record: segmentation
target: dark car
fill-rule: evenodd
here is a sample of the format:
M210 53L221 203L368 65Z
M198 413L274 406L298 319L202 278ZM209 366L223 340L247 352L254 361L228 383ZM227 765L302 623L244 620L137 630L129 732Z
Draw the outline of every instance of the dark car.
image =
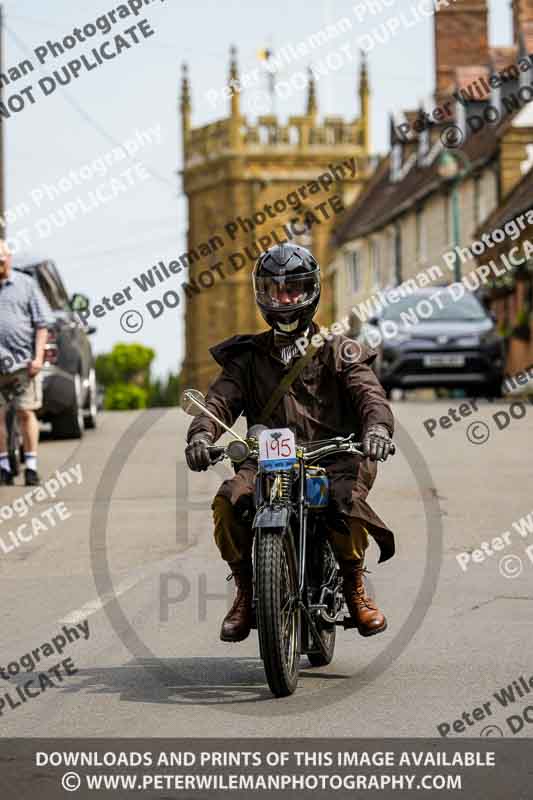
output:
M429 298L438 291L436 287L420 290L389 304L363 327L361 336L378 349L376 372L388 395L393 388L406 389L428 387L462 388L475 396L500 397L505 361L504 342L496 330L495 322L476 297L468 292L456 301L447 288L439 287L438 300Z
M97 389L93 355L89 336L95 329L87 326L76 312L87 308L88 300L82 295L75 294L70 300L53 260L26 257L14 257L13 267L33 277L48 301L55 317L54 327L48 333L43 372L43 406L39 413L40 420L51 423L53 436L59 438L81 438L84 428L95 428L97 423Z

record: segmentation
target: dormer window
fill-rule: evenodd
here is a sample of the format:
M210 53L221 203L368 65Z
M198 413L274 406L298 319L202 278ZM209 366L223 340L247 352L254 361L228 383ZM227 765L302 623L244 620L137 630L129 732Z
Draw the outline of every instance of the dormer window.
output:
M533 82L533 63L531 59L529 59L529 67L526 71L521 69L520 73L519 82L519 87L520 89L526 86L530 86ZM525 63L526 59L523 60Z
M465 141L468 136L467 115L467 109L464 103L457 102L455 109L455 123L459 128L463 136L463 141Z
M391 159L391 181L395 182L399 180L402 166L403 152L403 145L399 142L394 144L392 148Z
M418 151L419 163L423 164L429 153L431 140L430 135L429 127L426 127L419 135L419 142Z
M491 87L490 101L490 105L497 109L501 115L502 109L502 100L501 85Z

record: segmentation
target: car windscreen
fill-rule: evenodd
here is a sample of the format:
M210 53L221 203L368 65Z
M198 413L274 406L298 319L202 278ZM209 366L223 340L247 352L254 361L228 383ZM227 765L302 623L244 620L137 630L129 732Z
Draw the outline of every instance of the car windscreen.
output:
M64 311L68 309L68 304L67 299L62 288L54 278L53 274L46 265L40 265L35 273L40 288L53 311Z
M438 292L438 297L427 295L415 294L401 299L385 308L382 315L382 319L401 321L403 314L416 313L417 304L424 300L424 311L423 315L424 322L441 321L479 321L486 319L487 315L479 301L472 295L467 293L456 301L447 289L443 289ZM428 302L432 309L431 315L427 315Z

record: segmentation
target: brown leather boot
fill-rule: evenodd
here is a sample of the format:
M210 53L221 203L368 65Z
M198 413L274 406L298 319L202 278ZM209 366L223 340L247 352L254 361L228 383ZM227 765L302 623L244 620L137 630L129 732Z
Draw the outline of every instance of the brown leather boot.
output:
M240 561L229 563L236 586L236 595L232 606L223 621L220 634L220 640L227 642L240 642L247 638L250 632L252 623L253 577L253 571L251 561Z
M343 578L343 590L347 606L352 619L356 622L360 635L367 637L383 632L387 627L387 622L385 617L371 598L367 596L364 581L364 561L350 561L341 563L341 571Z

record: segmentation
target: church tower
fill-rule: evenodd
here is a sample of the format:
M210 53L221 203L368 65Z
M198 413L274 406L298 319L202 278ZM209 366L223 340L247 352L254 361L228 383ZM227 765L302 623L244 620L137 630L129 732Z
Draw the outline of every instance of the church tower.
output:
M256 333L266 327L255 305L251 283L251 272L256 259L264 249L284 240L302 244L311 250L323 268L323 289L318 320L325 324L335 321L332 279L327 273L331 229L347 206L354 200L370 173L370 93L366 63L362 66L358 89L360 116L348 122L336 115L318 120L318 101L314 75L299 73L307 92L306 112L283 123L273 114L260 116L254 124L241 114L239 74L236 49L232 47L228 80L229 116L197 129L191 127L192 100L187 69L183 71L180 104L183 145L183 185L188 203L188 289L185 300L185 356L182 373L184 384L205 390L218 369L208 351L209 346L238 333ZM339 169L344 161L355 164L353 175L347 166ZM317 179L326 174L331 177L331 184Z

